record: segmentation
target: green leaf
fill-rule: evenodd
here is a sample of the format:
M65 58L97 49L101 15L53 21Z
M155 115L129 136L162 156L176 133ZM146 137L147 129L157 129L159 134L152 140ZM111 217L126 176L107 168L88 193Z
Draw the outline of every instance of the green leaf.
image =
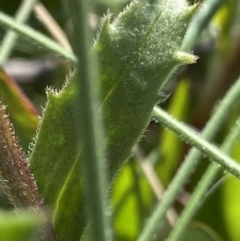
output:
M234 177L226 177L226 179L223 183L220 188L221 194L221 212L223 216L223 227L221 227L221 232L223 228L224 230L225 231L229 241L239 240L240 236L240 232L238 224L239 216L239 207L240 197L237 195L232 195L236 193L237 193L240 187L239 181L240 180ZM240 151L239 146L240 146L240 142L239 137L231 153L232 157L239 162Z
M238 224L239 220L239 208L240 198L238 195L234 195L236 192L237 194L240 187L239 179L235 178L236 177L228 176L230 177L225 176L226 179L224 181L219 189L221 197L221 203L220 201L221 208L220 212L221 212L223 216L222 225L219 232L224 230L226 232L227 240L232 241L240 239L240 232ZM238 142L236 142L232 151L231 152L232 157L239 162L240 151L239 146L240 146L240 142L239 137L237 141Z
M93 52L97 55L100 69L102 101L98 110L103 112L106 136L109 176L111 180L130 156L133 145L138 141L149 121L152 110L159 98L159 92L171 73L178 65L195 62L195 56L179 51L190 18L196 7L189 7L185 0L151 0L147 1L133 1L118 18L111 23L111 16L106 16L103 21L101 30L93 47ZM30 159L31 169L35 176L40 191L46 203L53 208L53 220L60 241L70 240L78 241L83 231L85 222L83 195L79 173L81 149L80 137L76 137L75 125L74 106L79 104L76 101L77 89L75 84L77 80L74 73L68 79L66 85L60 93L48 90L48 100Z
M162 129L161 131L158 150L160 157L155 165L155 169L164 187L167 187L179 165L183 154L183 150L184 144L177 136L168 129ZM174 91L171 95L171 99L167 111L169 113L181 121L186 120L186 112L189 106L190 96L190 84L189 79L182 78L178 83ZM170 229L170 226L162 225L164 226L158 229L158 235L160 240L166 238L166 233L168 233L167 228Z
M59 94L50 89L47 92L47 104L37 137L37 140L30 158L30 168L34 174L40 192L45 201L53 210L53 222L60 240L79 240L79 236L76 236L77 229L78 235L82 233L86 222L84 218L82 192L78 172L80 163L77 161L79 157L81 148L79 140L76 135L75 127L74 106L76 97L76 93L73 76L70 76L71 82L67 82L67 84Z
M222 223L223 227L221 227L225 231L229 241L239 240L240 236L240 232L238 224L239 216L239 203L240 199L238 195L232 195L237 192L238 192L240 186L239 183L239 179L238 179L234 177L230 177L225 181L220 190L221 190L221 211L224 218ZM222 233L222 229L221 230Z
M119 17L111 23L111 16L106 16L102 23L102 28L93 49L97 54L99 61L101 74L102 92L102 100L101 109L104 113L108 142L108 157L111 162L111 174L113 175L118 171L122 164L123 160L128 159L134 144L140 137L149 121L153 107L159 99L159 93L174 68L180 64L195 62L196 58L192 55L185 53L179 52L180 46L186 30L187 24L195 7L187 7L186 1L156 1L133 1L125 11L119 15Z
M11 119L14 125L17 135L19 135L21 143L26 150L33 136L36 131L39 120L37 111L34 106L16 83L0 68L0 96L3 101L8 107L8 111Z
M16 214L2 211L0 211L0 240L5 241L27 241L31 239L36 232L40 225L43 224L43 219L38 213L34 212L25 211L17 212Z
M164 129L161 134L159 144L160 148L159 149L161 157L157 163L155 167L160 178L165 187L167 187L172 178L174 173L177 169L181 160L183 154L183 150L184 144L174 133L167 129ZM186 117L186 112L189 106L190 96L190 82L186 79L181 79L173 94L171 102L167 111L177 119L181 121L184 121Z
M114 183L112 189L112 194L114 214L114 223L116 239L119 240L136 240L137 237L144 224L147 217L150 211L149 209L152 205L154 200L153 196L152 191L146 179L140 173L139 167L136 162L132 162L135 160L131 160L124 167Z

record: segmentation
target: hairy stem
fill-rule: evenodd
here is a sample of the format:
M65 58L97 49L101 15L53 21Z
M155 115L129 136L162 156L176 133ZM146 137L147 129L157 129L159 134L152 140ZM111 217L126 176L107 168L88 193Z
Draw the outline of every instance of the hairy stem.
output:
M41 209L43 203L38 191L34 178L30 171L26 158L20 147L6 113L5 108L0 101L0 172L10 200L13 204L16 209L20 209L27 208L32 209L36 211L41 211L41 215L46 218L46 215ZM56 241L57 239L53 230L52 225L48 222L43 230L41 230L41 237L46 241Z
M0 169L3 179L4 183L7 187L8 192L9 190L9 195L15 207L20 208L27 207L31 207L35 208L40 207L42 203L40 195L39 195L35 181L28 167L28 162L27 164L26 158L19 146L17 139L15 138L13 128L9 122L8 117L5 111L5 108L0 101Z

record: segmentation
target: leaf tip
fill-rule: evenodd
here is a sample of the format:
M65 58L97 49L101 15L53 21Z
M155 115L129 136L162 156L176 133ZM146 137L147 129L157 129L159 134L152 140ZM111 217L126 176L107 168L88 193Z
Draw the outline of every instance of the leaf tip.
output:
M187 7L185 11L184 10L184 15L186 18L190 17L194 16L193 15L198 9L200 5L200 3L196 3L192 5Z
M177 51L175 54L175 61L176 59L178 63L181 64L191 64L196 63L196 62L198 58L198 57L192 54L181 51Z

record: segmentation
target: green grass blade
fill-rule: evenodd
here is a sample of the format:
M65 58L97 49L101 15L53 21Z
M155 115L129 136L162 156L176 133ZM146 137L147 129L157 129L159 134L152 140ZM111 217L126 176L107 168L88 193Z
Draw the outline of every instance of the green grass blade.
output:
M210 21L214 15L224 2L224 0L207 0L202 3L202 4L199 10L193 18L190 25L182 44L182 50L185 51L190 51L194 46L194 45L198 39L202 31L207 25Z
M14 46L17 39L17 35L16 33L11 31L9 29L4 38L2 44L0 48L0 63L1 65L5 63L9 56L11 51ZM26 22L37 0L24 0L20 6L15 19L18 23L22 23Z
M100 102L99 94L99 79L95 57L91 51L92 44L91 40L93 39L88 21L88 15L90 11L90 5L94 2L87 0L70 0L69 5L70 12L73 19L74 26L73 43L73 48L75 53L78 58L78 63L76 75L78 80L76 83L77 89L80 90L77 99L77 103L75 110L77 120L76 123L76 129L77 135L81 138L83 146L81 156L78 161L82 160L81 167L82 170L79 169L79 175L83 174L83 182L84 192L86 199L86 208L90 223L89 235L90 235L92 241L111 241L113 237L110 222L111 214L110 209L110 205L108 202L108 188L106 166L106 150L102 119L101 113L98 112L98 106Z
M67 51L61 46L49 38L45 36L39 32L23 24L21 24L17 22L13 19L5 14L1 12L0 13L0 24L7 28L9 28L13 31L14 31L28 39L37 43L42 47L44 47L48 49L52 52L62 57L68 61L72 63L76 63L76 59L74 55L71 53Z

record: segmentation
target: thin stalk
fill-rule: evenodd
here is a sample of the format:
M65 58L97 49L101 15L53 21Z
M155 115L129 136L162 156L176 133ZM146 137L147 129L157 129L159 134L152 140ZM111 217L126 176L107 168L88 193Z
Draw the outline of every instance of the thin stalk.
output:
M106 166L105 143L103 133L102 116L98 110L100 103L100 93L98 92L100 84L95 57L91 51L93 40L93 36L91 32L87 18L90 8L91 1L87 0L69 0L68 3L69 8L73 22L74 31L73 32L73 49L78 59L78 68L76 72L79 80L77 83L77 87L79 90L78 102L80 106L76 106L76 116L78 125L76 129L78 136L80 136L84 146L83 148L82 173L84 180L84 188L86 199L86 207L88 216L90 220L90 233L92 241L108 241L112 240L112 234L110 226L110 213L109 209L110 205L108 202L107 195L108 190Z
M1 65L5 63L7 60L14 46L18 36L16 33L10 30L8 30L3 40L2 44L0 48L0 63ZM25 23L27 20L32 11L33 7L37 1L38 0L24 0L19 9L16 15L15 21L19 23Z
M14 207L19 209L29 207L29 208L38 209L42 204L42 200L38 191L34 178L29 169L29 167L25 156L19 145L18 141L14 135L13 128L9 121L8 117L5 110L5 107L0 100L0 172L8 192L10 201L13 203Z
M210 159L218 164L227 171L233 175L238 178L240 178L240 165L223 152L217 147L210 143L206 140L198 133L197 133L187 126L182 123L178 121L163 110L157 107L154 107L153 114L154 117L164 126L168 128L174 132L184 141L188 144L193 146L196 148Z
M1 176L0 181L4 183L5 189L8 194L9 199L12 203L16 210L29 208L28 209L39 211L41 216L45 219L47 218L47 222L44 228L42 228L40 236L38 240L51 241L58 241L54 231L47 214L42 210L43 204L42 198L40 195L37 187L36 182L29 168L26 157L19 145L17 138L16 138L11 124L6 113L5 107L0 100L0 172Z
M7 15L1 12L0 13L0 24L7 28L9 28L14 31L28 39L33 41L33 42L37 43L42 47L44 47L54 53L62 57L66 60L71 62L72 63L76 63L76 59L74 55L68 51L65 50L62 46L58 44L54 41L35 30L25 25L19 23Z
M163 219L165 214L176 198L176 197L191 173L192 169L197 165L197 158L200 158L202 154L194 148L192 148L182 165L173 179L165 193L164 193L162 201L157 206L150 219L148 223L145 227L142 233L138 239L138 241L146 241L151 240L158 226L159 222ZM228 117L230 112L237 103L239 103L240 87L240 77L228 92L222 101L219 107L213 115L202 132L202 137L206 140L212 140L216 135L220 129L224 122Z
M203 29L207 26L214 15L224 2L226 0L207 0L202 3L202 4L199 10L195 15L192 20L188 30L182 44L182 50L185 51L190 51L193 47L200 35Z
M204 197L208 190L208 189L214 180L220 169L218 167L215 163L211 163L201 179L198 184L189 201L183 211L179 219L171 232L169 237L168 237L167 241L179 241L184 231L191 220L200 207L203 202L199 201ZM236 123L225 140L222 145L222 150L226 153L230 153L231 150L233 146L236 142L240 135L240 117L239 117Z

